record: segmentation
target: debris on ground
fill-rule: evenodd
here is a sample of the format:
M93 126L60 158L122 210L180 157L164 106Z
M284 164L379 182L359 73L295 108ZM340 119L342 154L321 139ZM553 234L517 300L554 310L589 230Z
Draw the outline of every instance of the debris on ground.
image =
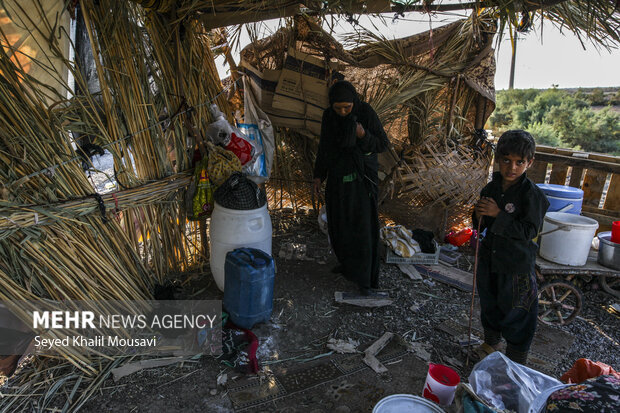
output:
M392 304L392 300L387 296L383 294L379 293L374 294L370 295L365 295L343 292L335 291L335 301L338 303L342 303L354 305L364 307L378 307L387 306Z
M428 343L420 342L411 343L410 350L412 352L419 358L429 363L431 359L431 355L430 351L433 346Z
M365 355L363 361L370 367L378 374L380 374L388 371L386 367L375 357L389 342L393 338L393 333L387 331L384 335L368 347L364 352Z
M359 353L360 351L356 349L360 341L356 341L350 338L348 340L344 340L332 338L330 338L327 343L327 348L328 348L342 354L349 353Z
M166 366L180 362L184 361L186 359L183 357L174 357L170 358L162 358L143 360L137 362L131 363L126 364L120 367L112 369L111 371L115 382L118 382L122 378L129 375L137 372L144 369Z
M226 385L226 384L228 380L228 374L226 373L220 373L222 374L218 375L216 383L218 386L222 385L222 386Z
M475 334L471 334L468 340L467 334L463 334L455 337L455 341L462 347L467 347L469 346L482 344L483 341L477 336Z
M410 264L398 264L398 268L413 281L417 281L422 280L422 277L419 272L415 267L414 265Z
M295 259L296 260L306 260L311 261L315 259L307 256L307 245L302 243L294 243L290 242L282 245L279 252L279 258L283 258L287 260Z

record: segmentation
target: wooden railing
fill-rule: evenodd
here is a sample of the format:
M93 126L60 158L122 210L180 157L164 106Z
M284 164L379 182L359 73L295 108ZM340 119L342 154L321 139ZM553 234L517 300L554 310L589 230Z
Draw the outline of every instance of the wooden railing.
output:
M620 157L562 149L544 146L537 146L534 163L527 173L529 178L536 183L544 182L581 188L584 192L582 215L596 219L600 223L599 231L607 231L611 229L611 223L620 219Z

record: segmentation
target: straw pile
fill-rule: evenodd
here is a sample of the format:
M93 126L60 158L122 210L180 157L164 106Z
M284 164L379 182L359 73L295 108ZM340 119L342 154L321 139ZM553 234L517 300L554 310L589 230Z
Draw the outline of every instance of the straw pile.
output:
M225 113L230 111L224 98L204 27L196 20L148 12L134 3L118 0L80 1L83 22L92 51L99 91L93 91L85 75L89 70L68 60L63 51L68 34L58 20L46 18L42 1L34 0L32 9L26 10L18 3L5 2L9 16L17 24L36 28L48 43L49 55L29 57L0 26L0 74L0 170L2 186L0 205L0 299L6 301L47 299L62 300L137 300L151 298L154 283L162 283L167 274L184 270L205 261L197 224L188 225L184 209L181 204L196 143L203 139L197 131L212 121L207 105L214 99ZM31 378L28 384L14 388L17 394L0 399L0 410L18 411L31 401L17 393L40 396L49 403L62 384L73 387L71 409L77 408L107 375L111 367L123 361L97 358L67 349L56 362L47 357L38 357L22 375L22 379ZM122 190L114 194L96 195L82 168L74 137L88 135L95 144L105 147L114 156L115 176ZM29 74L32 67L42 68L63 87L50 89ZM67 91L73 91L64 74L71 71L80 93L67 98ZM85 386L87 391L76 395L75 389ZM67 360L80 371L74 370L62 360Z

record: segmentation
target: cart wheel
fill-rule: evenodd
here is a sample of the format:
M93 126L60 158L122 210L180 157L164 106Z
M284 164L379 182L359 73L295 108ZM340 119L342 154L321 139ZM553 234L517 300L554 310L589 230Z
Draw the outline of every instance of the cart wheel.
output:
M603 289L603 290L612 295L616 297L620 298L620 276L611 276L599 275L599 283Z
M539 305L538 314L538 319L543 323L550 325L565 325L570 323L581 312L583 298L580 290L570 282L563 280L555 279L543 285L539 288L538 301Z

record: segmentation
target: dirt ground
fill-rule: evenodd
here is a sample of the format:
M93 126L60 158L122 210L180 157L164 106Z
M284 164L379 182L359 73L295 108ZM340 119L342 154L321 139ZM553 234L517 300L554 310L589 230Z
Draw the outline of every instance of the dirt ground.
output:
M389 306L371 309L335 303L334 291L355 291L355 285L329 271L335 264L335 258L330 254L326 236L320 231L313 215L294 215L284 210L271 213L274 232L273 251L277 266L273 312L270 322L257 325L252 331L259 337L258 359L263 368L258 375L241 374L213 359L205 357L173 366L143 370L114 383L111 378L106 380L100 391L81 411L88 412L225 412L240 411L263 412L370 412L379 400L391 394L404 393L421 395L429 361L451 365L466 380L473 365L465 366L466 356L454 337L437 327L447 320L468 320L471 294L427 278L422 281L411 281L394 265L382 265L380 286L395 301ZM591 284L585 285L585 306L582 316L572 324L556 332L575 340L556 354L548 353L555 377L559 377L577 358L584 357L610 364L616 369L620 369L620 317L608 308L619 300L594 288ZM394 333L394 338L385 351L383 360L388 372L378 374L361 364L359 355L348 356L331 353L325 344L329 338L359 341L358 349L363 350L386 332ZM209 272L192 274L183 286L179 298L200 292L194 299L223 299ZM543 330L549 346L557 345L548 330ZM406 351L406 343L415 345L415 351ZM226 384L216 383L226 375ZM453 405L445 411L455 411Z

